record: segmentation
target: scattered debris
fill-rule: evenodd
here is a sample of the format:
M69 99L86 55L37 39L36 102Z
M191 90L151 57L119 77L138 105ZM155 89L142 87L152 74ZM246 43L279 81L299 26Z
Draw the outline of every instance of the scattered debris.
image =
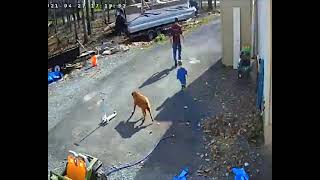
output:
M128 46L131 47L137 47L135 48L140 47L147 47L151 45L153 43L151 42L133 42Z
M193 18L190 18L185 21L187 23L191 23L192 19Z
M197 171L197 175L200 176L208 176L208 173L212 170L209 168L203 169L205 168L201 166L200 167Z
M201 174L202 173L205 171L201 170L197 170L197 173Z
M102 50L106 50L111 48L115 46L114 42L112 41L108 42L102 42L102 44L100 48Z
M208 145L209 146L213 144L214 142L215 144L215 140L213 138ZM211 132L211 131L210 130L210 132Z
M112 53L112 51L110 50L106 50L104 51L103 51L102 55L111 55Z
M105 33L108 32L112 31L115 26L115 22L112 23L108 25L106 25L108 26L103 29L103 30Z
M100 106L100 105L103 101L103 99L99 99L101 100L98 100L96 104L98 105L96 106Z
M80 69L83 67L83 63L79 62L78 63L68 64L66 64L66 68Z
M66 74L63 76L63 80L68 80L70 78L68 74Z
M191 64L195 64L200 63L200 60L199 60L195 58L190 58L189 64L190 63Z
M214 163L214 167L210 167L211 171L207 175L219 179L225 179L225 176L230 176L231 174L225 172L225 167L229 164L233 167L245 167L247 172L251 175L261 173L258 168L263 160L260 154L261 154L259 147L263 144L263 121L259 113L255 109L254 93L250 94L244 98L242 94L240 96L223 86L215 87L212 97L216 99L217 103L223 108L221 112L215 116L211 117L207 117L200 123L203 130L205 139L204 144L209 156ZM207 86L210 81L204 81ZM244 109L243 104L247 104ZM229 78L227 74L224 77ZM224 83L228 83L228 81L224 81Z
M256 173L259 174L260 170L258 169L256 169Z
M128 51L129 49L129 47L125 45L119 45L119 49L122 51Z

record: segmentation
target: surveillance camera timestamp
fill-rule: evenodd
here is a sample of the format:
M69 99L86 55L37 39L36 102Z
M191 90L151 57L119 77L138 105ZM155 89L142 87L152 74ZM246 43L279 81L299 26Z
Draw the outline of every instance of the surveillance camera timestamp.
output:
M86 6L86 4L84 3L78 3L74 4L70 3L62 3L64 4L56 3L48 3L48 8L51 9L55 9L66 8L64 9L71 8L85 8ZM95 3L90 3L89 6L91 8L99 9L103 9L107 7L108 7L108 5L106 4L103 5ZM109 3L109 8L112 7L112 4L110 4Z

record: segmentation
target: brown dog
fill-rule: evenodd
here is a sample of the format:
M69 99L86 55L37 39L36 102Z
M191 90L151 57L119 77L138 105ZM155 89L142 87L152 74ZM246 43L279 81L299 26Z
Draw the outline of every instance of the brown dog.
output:
M137 105L138 106L141 108L143 114L141 126L144 123L146 115L146 111L148 111L152 120L152 122L154 121L153 116L152 118L150 103L147 97L136 91L134 91L133 93L132 91L132 96L134 100L134 111L133 109L131 116L129 117L132 117L135 111Z

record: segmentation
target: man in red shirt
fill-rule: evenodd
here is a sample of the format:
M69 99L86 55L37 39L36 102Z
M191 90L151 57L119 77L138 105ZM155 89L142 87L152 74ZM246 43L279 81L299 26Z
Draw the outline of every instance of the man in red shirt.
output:
M181 42L180 37L181 35L184 40L184 36L183 36L181 27L178 23L178 18L175 18L175 23L171 26L170 31L170 41L172 45L173 51L173 58L175 62L175 67L177 67L177 64L176 53L178 49L178 59L180 62L181 58Z

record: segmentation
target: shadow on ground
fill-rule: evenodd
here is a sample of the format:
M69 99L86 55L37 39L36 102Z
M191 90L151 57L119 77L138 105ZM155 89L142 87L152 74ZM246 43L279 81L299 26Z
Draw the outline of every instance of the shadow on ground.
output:
M216 64L211 67L198 78L189 84L187 88L184 92L180 91L173 96L166 99L164 103L155 109L161 112L154 118L160 122L164 120L168 120L172 121L172 125L162 137L166 137L175 134L175 138L168 139L162 142L158 147L151 155L137 174L135 178L136 180L150 179L157 180L170 179L179 173L183 167L189 167L190 171L190 178L195 179L207 179L196 175L196 172L200 165L207 165L211 163L204 160L197 156L197 153L204 153L203 137L202 130L198 124L201 120L203 118L216 115L222 111L222 106L221 102L214 99L216 87L225 79L229 78L224 76L228 76L234 78L238 77L235 71L230 68L225 68L219 60ZM235 82L230 88L241 91L248 91L248 89L253 87L247 84L252 84L250 79L242 79Z
M133 136L133 135L141 130L146 128L153 124L143 125L142 127L141 123L142 121L141 119L136 121L128 121L132 118L130 118L126 121L121 121L115 128L116 131L120 134L122 138L129 138Z
M168 68L160 72L158 72L154 74L143 83L139 88L140 89L157 81L167 76L170 72L171 71L176 68L174 66L170 68Z
M272 178L272 146L271 148L268 144L267 146L264 146L263 149L264 159L265 159L263 164L262 165L261 169L260 169L262 173L258 176L253 177L257 180L271 180Z
M256 74L254 69L249 78L237 79L237 71L229 67L222 66L221 60L206 71L199 77L188 85L186 91L181 91L166 99L163 104L155 109L161 112L154 118L161 123L165 120L171 121L172 125L162 137L166 137L174 134L176 137L163 141L153 152L135 176L135 180L141 180L150 179L157 180L170 179L179 174L184 167L188 167L190 171L189 179L212 179L211 177L197 176L197 170L202 166L212 168L219 167L221 174L225 174L226 170L223 165L219 164L221 167L210 157L210 151L206 149L207 145L204 140L204 135L200 126L200 122L206 117L210 117L229 112L236 113L244 119L255 109ZM265 167L261 167L261 176L251 176L255 179L266 179L265 175L270 177L269 173L272 167L267 161L270 156L266 156L263 164L269 164ZM208 153L207 157L200 158L199 154L204 154ZM257 163L255 166L259 166ZM227 177L223 177L225 180Z

